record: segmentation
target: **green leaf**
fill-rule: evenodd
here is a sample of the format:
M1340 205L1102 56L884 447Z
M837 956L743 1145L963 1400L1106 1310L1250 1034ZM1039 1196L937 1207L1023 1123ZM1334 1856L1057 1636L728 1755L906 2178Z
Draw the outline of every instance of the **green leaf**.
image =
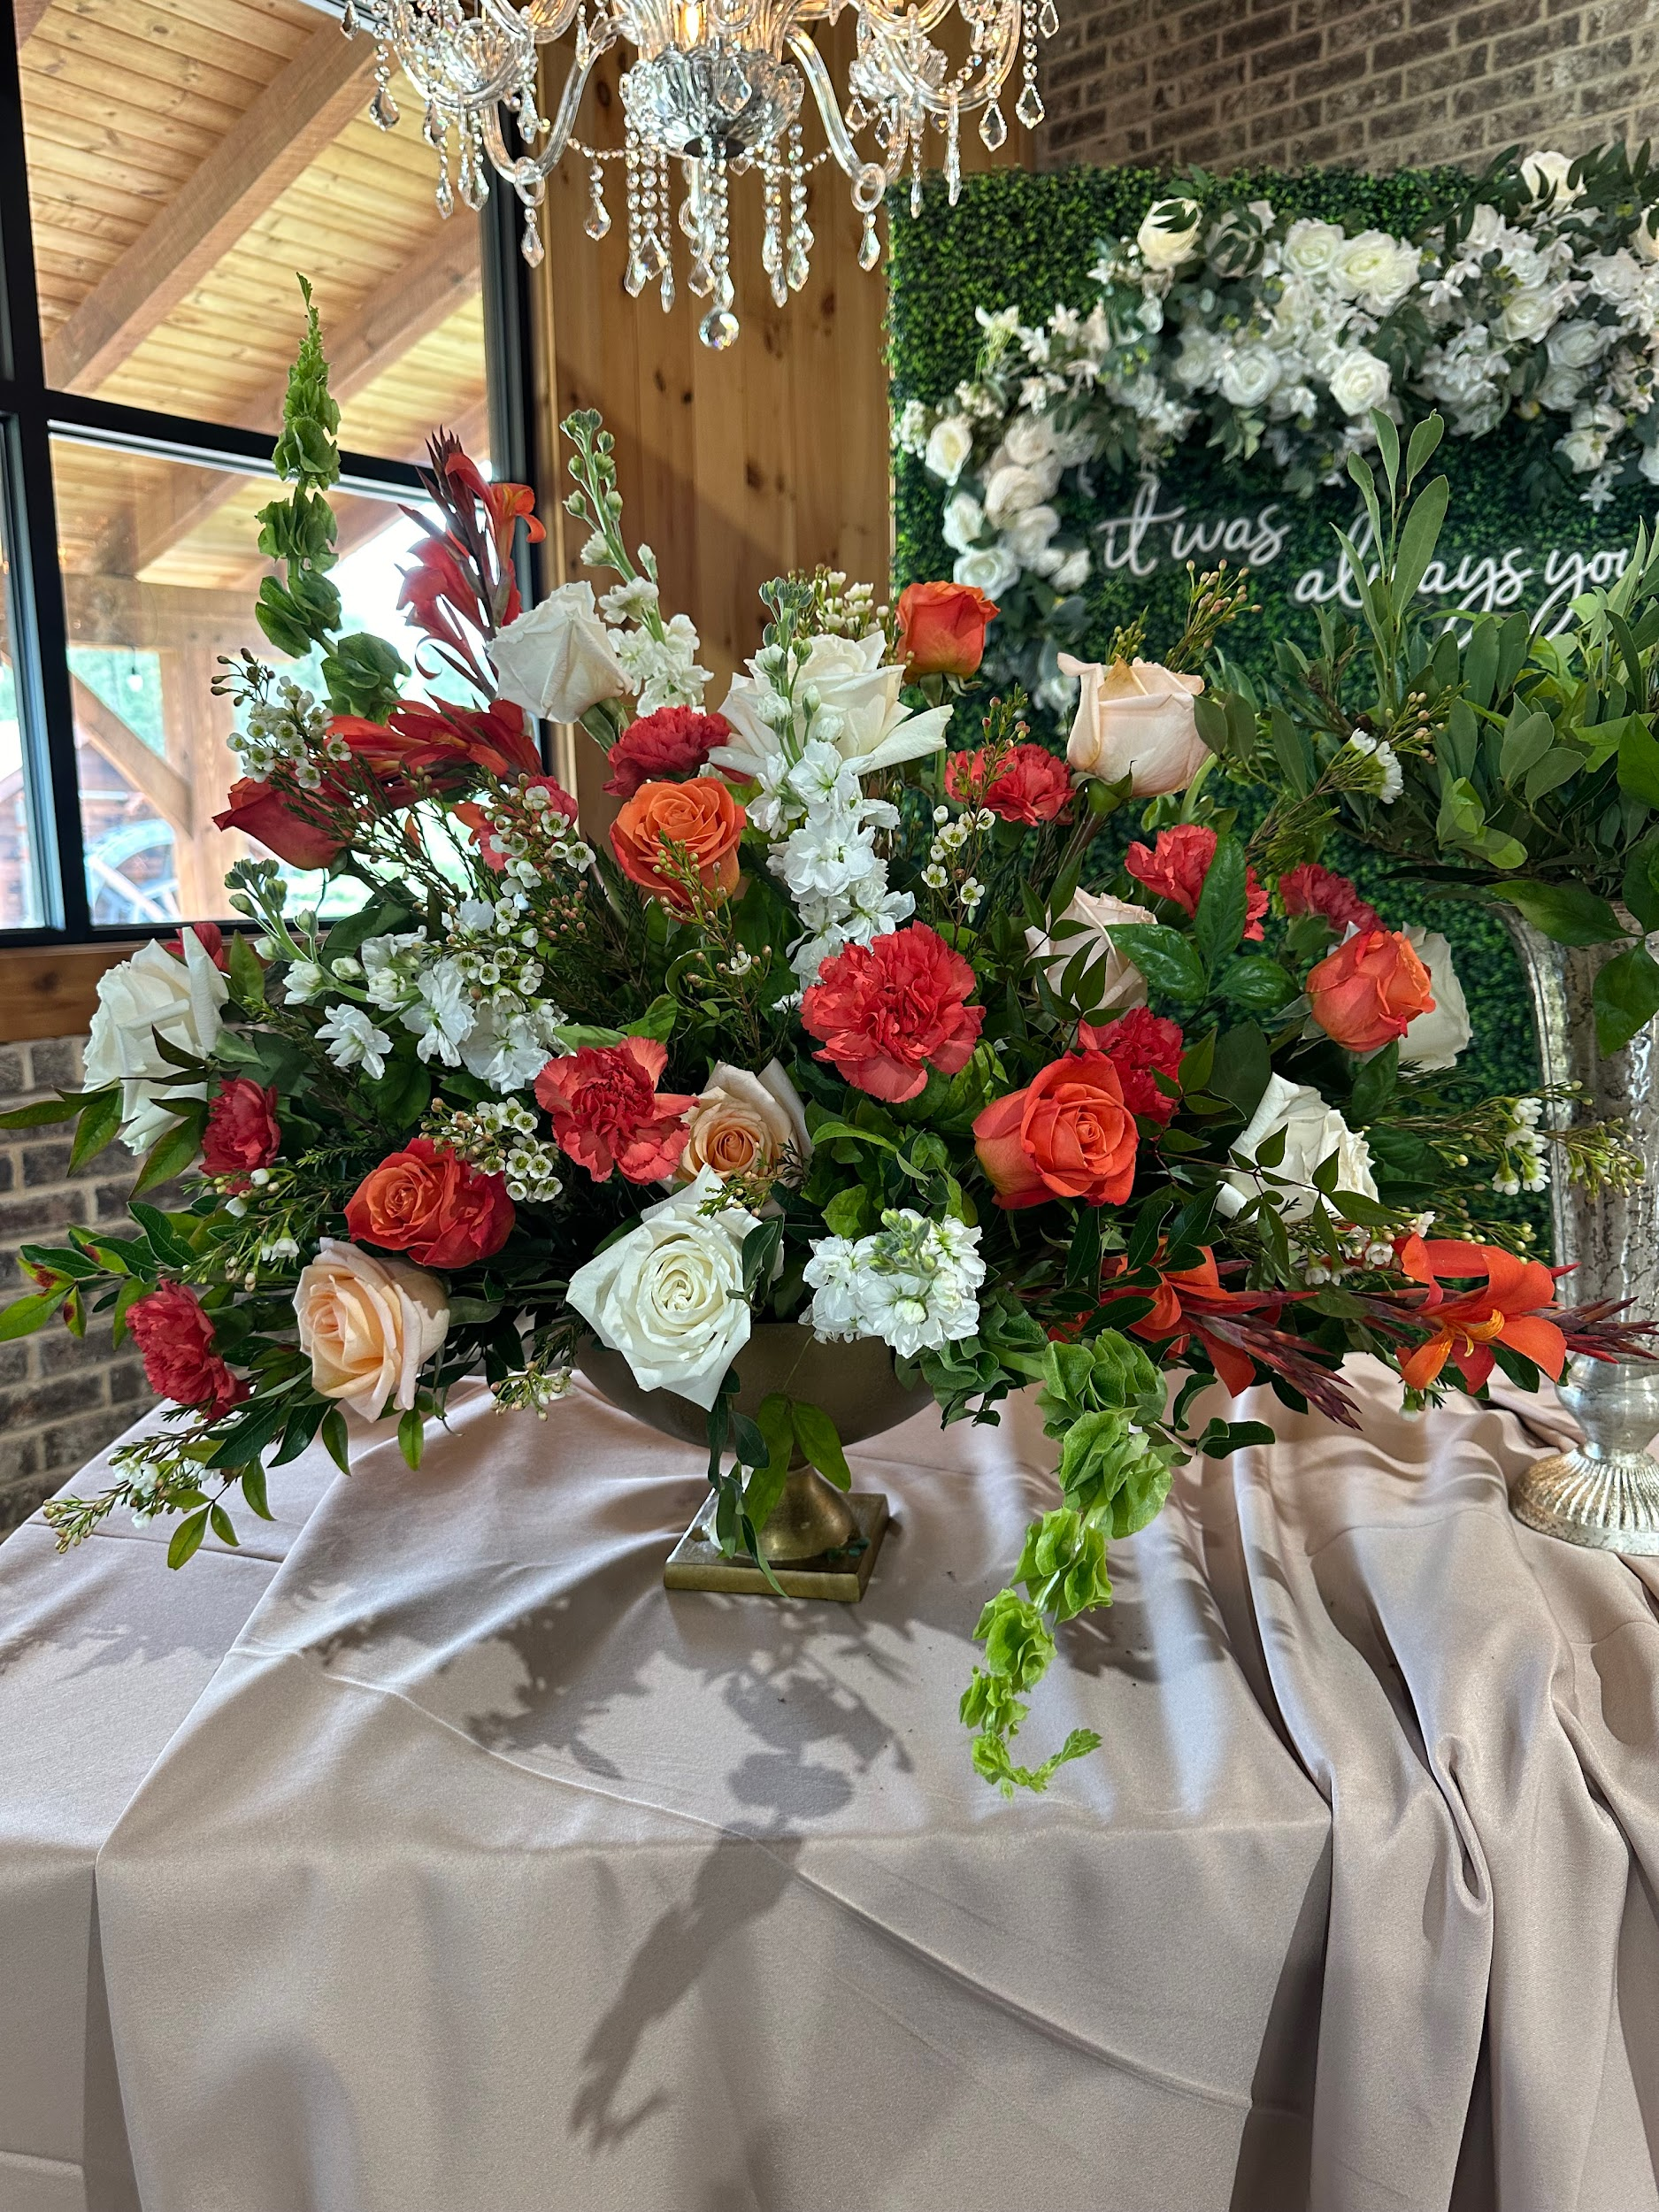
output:
M1526 879L1493 887L1494 896L1517 908L1532 926L1556 942L1572 946L1584 946L1622 940L1626 934L1612 905L1579 884L1549 884Z
M1209 1458L1220 1459L1240 1448L1271 1444L1275 1440L1275 1432L1271 1426L1258 1422L1228 1423L1215 1416L1195 1441L1197 1448Z
M0 1310L0 1342L14 1340L37 1329L59 1310L69 1294L69 1286L50 1293L28 1294Z
M86 1102L85 1094L73 1092L50 1100L43 1100L0 1114L0 1128L24 1129L44 1125L69 1119L78 1115Z
M342 1473L349 1474L350 1471L347 1425L341 1408L332 1405L322 1419L319 1432L332 1459Z
M1443 476L1432 480L1414 501L1400 533L1393 587L1395 609L1402 611L1417 592L1434 551L1446 514L1450 488L1448 480Z
M1440 445L1445 426L1443 419L1437 411L1419 421L1412 431L1407 455L1406 475L1408 489Z
M1220 956L1232 951L1243 936L1247 908L1247 866L1243 848L1237 838L1228 834L1219 836L1203 883L1194 919L1194 934L1199 953L1212 971Z
M626 1034L651 1041L665 1042L672 1032L680 1010L676 1002L666 995L660 995L652 1001L644 1017L629 1025Z
M243 1498L250 1509L258 1517L269 1522L275 1518L269 1507L265 1474L263 1465L257 1461L242 1470L240 1479Z
M1627 858L1622 888L1624 902L1645 931L1659 930L1659 836L1653 836L1632 849Z
M1618 780L1621 790L1652 808L1659 809L1659 745L1641 718L1627 717L1618 743Z
M815 1146L839 1141L850 1141L875 1145L897 1154L901 1147L895 1140L878 1132L841 1120L832 1120L819 1125L811 1133Z
M741 1465L753 1468L770 1464L771 1448L764 1432L755 1419L733 1409L732 1422L732 1447L734 1457Z
M824 1477L843 1491L850 1488L850 1471L833 1423L822 1409L808 1401L791 1401L791 1414L796 1444L803 1456Z
M1179 1000L1192 1001L1203 997L1207 987L1204 970L1192 942L1179 932L1160 925L1131 924L1115 926L1108 932L1118 949L1138 968L1151 990Z
M264 970L247 936L235 932L228 937L228 966L231 994L241 1006L250 1014L260 1011L265 1005Z
M145 1157L131 1188L135 1194L165 1183L184 1171L194 1162L199 1153L207 1115L205 1102L195 1103L156 1143Z
M1257 1024L1250 1021L1225 1033L1218 1038L1210 1088L1230 1103L1248 1120L1261 1101L1271 1072L1271 1054L1265 1034Z
M1596 974L1593 992L1598 1048L1604 1056L1622 1050L1659 1010L1659 966L1643 948L1636 948L1610 958Z
M1571 746L1557 746L1544 755L1526 776L1523 791L1528 806L1535 808L1540 800L1578 773L1585 765L1582 755Z
M1500 626L1492 617L1483 617L1476 622L1463 655L1463 680L1469 699L1478 707L1490 707L1496 685L1500 656ZM1467 773L1467 765L1460 772Z
M1374 1054L1360 1069L1352 1087L1350 1110L1354 1119L1363 1124L1374 1118L1383 1110L1396 1088L1399 1063L1399 1048L1397 1040Z
M150 1250L162 1265L187 1271L194 1263L193 1248L173 1227L168 1216L149 1203L131 1202L128 1209L134 1220L142 1230Z
M170 1569L180 1569L200 1547L207 1530L211 1508L204 1505L187 1517L175 1531L168 1547L167 1563Z
M831 1235L856 1240L868 1232L872 1209L869 1195L861 1185L838 1192L823 1208L823 1219Z
M399 1420L397 1433L398 1446L406 1463L412 1471L420 1466L424 1446L425 1423L420 1414L411 1407L404 1411Z
M1253 955L1233 960L1223 972L1217 987L1222 996L1252 1012L1275 1013L1297 995L1299 987L1294 978L1277 962L1264 956Z
M117 1136L121 1120L121 1094L119 1087L90 1095L84 1103L72 1148L70 1165L72 1172L96 1156Z
M1499 776L1506 783L1513 783L1542 759L1554 745L1555 726L1548 713L1532 712L1513 720L1503 734L1500 755Z
M1291 790L1297 797L1305 796L1317 778L1317 764L1309 737L1282 708L1275 707L1270 714L1270 726L1275 757Z
M239 1548L239 1540L229 1517L221 1504L215 1501L209 1508L210 1524L214 1533L220 1542L233 1548Z
M741 1248L742 1277L745 1297L752 1297L757 1286L770 1286L776 1272L782 1241L783 1222L780 1215L761 1221L745 1235Z

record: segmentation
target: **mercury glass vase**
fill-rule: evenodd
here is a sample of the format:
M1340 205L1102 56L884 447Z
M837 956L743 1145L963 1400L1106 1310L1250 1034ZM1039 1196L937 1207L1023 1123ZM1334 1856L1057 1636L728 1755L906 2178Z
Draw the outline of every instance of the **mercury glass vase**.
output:
M1544 1080L1582 1085L1578 1117L1621 1119L1647 1166L1647 1175L1631 1189L1588 1196L1552 1173L1551 1197L1555 1263L1576 1269L1560 1286L1563 1302L1579 1306L1603 1298L1631 1302L1627 1318L1659 1316L1659 1050L1651 1024L1623 1052L1603 1058L1595 1050L1593 980L1610 949L1563 947L1543 936L1510 909L1504 911L1531 988ZM1522 1476L1512 1494L1513 1510L1526 1525L1573 1543L1626 1554L1659 1554L1659 1464L1648 1448L1659 1430L1659 1363L1607 1363L1581 1357L1571 1361L1563 1378L1560 1398L1584 1433L1580 1446L1539 1459ZM1659 933L1647 946L1659 953Z

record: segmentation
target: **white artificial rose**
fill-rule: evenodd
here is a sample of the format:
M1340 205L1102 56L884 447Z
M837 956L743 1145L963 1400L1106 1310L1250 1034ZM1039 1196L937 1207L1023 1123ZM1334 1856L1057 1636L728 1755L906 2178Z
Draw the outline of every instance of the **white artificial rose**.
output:
M807 657L796 672L795 742L800 744L810 735L831 744L862 775L941 750L951 710L949 703L913 713L902 703L903 666L883 662L887 640L874 630L860 640L823 633L811 639ZM734 731L732 741L715 749L709 757L713 767L749 779L771 772L783 749L779 729L764 710L778 704L778 695L755 660L749 662L749 674L733 677L721 711ZM808 726L800 703L809 692L818 700L818 714Z
M566 1302L587 1320L602 1344L622 1354L641 1389L668 1388L709 1411L732 1361L749 1340L752 1313L743 1283L742 1243L758 1217L739 1206L705 1216L700 1207L722 1189L719 1178L705 1167L692 1184L645 1210L636 1226L572 1273Z
M1196 730L1194 700L1204 688L1202 677L1172 672L1157 664L1141 660L1103 666L1060 653L1056 661L1062 673L1079 679L1080 691L1066 752L1071 768L1110 783L1132 775L1132 795L1147 798L1185 788L1209 754Z
M1609 443L1608 432L1598 425L1592 423L1577 426L1557 442L1556 449L1576 473L1590 473L1599 469L1605 462Z
M1230 1150L1233 1163L1217 1187L1217 1203L1222 1215L1233 1217L1259 1190L1268 1190L1286 1221L1307 1219L1324 1202L1311 1179L1314 1170L1334 1155L1338 1162L1336 1188L1375 1200L1377 1196L1366 1139L1349 1129L1340 1115L1313 1087L1292 1083L1278 1073L1272 1074L1253 1118ZM1263 1144L1282 1130L1286 1137L1279 1164L1265 1171L1250 1167Z
M1659 483L1659 446L1648 446L1642 449L1638 460L1639 472L1644 479L1651 483Z
M1041 466L1026 466L1010 461L994 468L986 480L984 503L987 518L999 528L1008 525L1026 510L1043 503L1054 487L1047 471Z
M1265 342L1255 341L1230 349L1224 359L1218 379L1218 389L1230 404L1242 408L1253 408L1261 404L1279 383L1281 371L1279 357Z
M1499 319L1503 335L1510 341L1535 342L1545 337L1556 319L1560 305L1560 296L1555 287L1524 287L1510 296Z
M925 464L931 473L954 485L972 456L973 442L972 426L962 414L941 418L934 426L928 437L924 454Z
M542 602L506 626L489 646L489 657L497 674L501 698L534 715L558 721L573 722L598 702L623 695L631 687L596 608L592 585L577 581L558 587Z
M957 491L945 505L942 520L942 533L946 542L956 552L966 552L975 544L985 526L984 510L979 502L966 491Z
M1019 562L1006 546L1000 544L989 547L976 547L960 555L953 567L953 581L978 588L992 600L998 599L1018 581L1022 571Z
M1386 314L1402 299L1417 278L1418 261L1417 250L1378 229L1368 229L1345 241L1333 257L1332 276L1334 288L1359 302L1371 314Z
M1065 554L1054 572L1052 580L1057 592L1070 593L1078 589L1087 580L1090 572L1090 557L1087 548L1078 548Z
M1172 271L1192 256L1202 224L1202 212L1197 204L1188 198L1171 198L1156 202L1141 222L1135 241L1148 268L1160 273Z
M1195 390L1211 386L1228 356L1228 346L1217 334L1192 322L1183 326L1180 350L1172 366L1173 378L1189 389Z
M1489 204L1482 203L1475 206L1465 242L1466 250L1479 255L1489 251L1499 243L1504 234L1505 227L1499 211Z
M787 1071L774 1056L757 1074L723 1062L714 1064L703 1090L686 1113L687 1137L675 1179L688 1182L707 1168L723 1182L736 1175L777 1175L788 1165L797 1179L810 1161L812 1149L801 1100Z
M404 1261L373 1255L352 1243L324 1237L316 1259L302 1271L294 1295L300 1348L311 1359L313 1386L320 1395L346 1403L367 1420L380 1418L389 1399L394 1409L406 1411L414 1405L420 1367L444 1343L449 1324L446 1287L441 1279Z
M1648 210L1640 219L1628 242L1631 251L1642 260L1652 263L1659 260L1659 235L1651 226L1659 219L1659 210Z
M1027 411L1022 411L1009 423L1002 440L1003 449L1009 460L1023 467L1040 468L1052 458L1055 449L1055 439L1052 426L1047 418Z
M1342 353L1330 379L1330 393L1334 403L1351 417L1363 418L1386 403L1392 388L1388 365L1363 347L1354 347Z
M1556 204L1560 206L1570 204L1583 195L1582 183L1569 183L1569 172L1572 165L1572 157L1556 150L1536 150L1525 157L1521 165L1523 177L1535 199L1542 199L1553 188Z
M1455 972L1450 947L1445 936L1413 923L1402 932L1427 969L1434 1005L1412 1019L1400 1045L1400 1058L1404 1066L1424 1071L1449 1070L1471 1039L1472 1030L1462 987Z
M1577 403L1584 387L1584 376L1576 370L1556 365L1548 371L1538 389L1536 396L1540 406L1552 411L1569 414Z
M174 1115L156 1102L160 1096L202 1099L206 1095L205 1083L188 1081L164 1058L156 1043L157 1032L169 1044L196 1057L207 1058L218 1043L228 985L192 928L182 932L182 960L152 940L130 959L105 972L97 986L98 1001L84 1057L84 1086L88 1092L122 1086L120 1137L134 1154L146 1151L174 1124Z
M1156 917L1150 910L1105 894L1093 894L1079 889L1058 918L1051 918L1048 932L1028 927L1025 933L1028 952L1034 963L1042 965L1051 986L1057 991L1066 969L1082 949L1089 950L1088 971L1094 981L1094 1003L1114 1014L1148 1003L1146 981L1138 967L1115 945L1109 933L1114 927L1135 924L1156 924ZM1052 934L1062 924L1078 924L1079 928Z
M1009 549L1025 567L1036 566L1048 548L1049 541L1059 526L1060 517L1052 505L1041 504L1025 511L1004 534Z
M1301 276L1319 276L1330 271L1345 242L1345 234L1339 225L1311 219L1300 219L1288 227L1282 250L1286 265Z
M1610 328L1590 322L1576 320L1555 325L1547 341L1548 357L1553 365L1576 370L1586 367L1598 359L1615 334Z

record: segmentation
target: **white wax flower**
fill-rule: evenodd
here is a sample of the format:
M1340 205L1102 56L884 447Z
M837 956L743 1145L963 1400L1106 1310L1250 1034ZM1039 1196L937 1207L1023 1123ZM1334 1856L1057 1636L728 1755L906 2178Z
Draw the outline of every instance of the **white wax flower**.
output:
M490 644L489 654L498 679L501 697L532 714L559 721L574 721L593 704L624 694L630 686L597 609L591 584L574 581L557 588L547 598L508 624Z
M1400 1045L1402 1064L1423 1071L1449 1070L1471 1040L1472 1030L1462 987L1455 972L1450 946L1444 935L1412 923L1402 931L1428 971L1434 1003L1432 1009L1413 1018Z
M1103 664L1082 662L1064 652L1056 657L1060 672L1080 680L1079 697L1066 749L1071 767L1110 783L1132 774L1132 795L1145 798L1184 788L1208 755L1196 729L1194 700L1204 688L1202 677L1171 672L1158 664L1140 660Z
M1067 966L1087 948L1094 1002L1114 1014L1148 1003L1147 986L1140 969L1116 946L1109 933L1112 928L1133 924L1156 924L1156 917L1150 909L1106 895L1078 890L1059 917L1050 917L1048 933L1029 926L1025 933L1028 952L1033 963L1042 964L1051 987L1058 991ZM1081 924L1082 927L1053 934L1060 923Z
M448 1332L449 1307L442 1279L404 1261L374 1256L349 1242L324 1237L316 1259L302 1271L294 1294L300 1348L311 1361L313 1386L322 1396L341 1401L369 1420L380 1417L389 1398L394 1409L407 1410L414 1404L420 1367L442 1345Z
M101 977L84 1062L85 1089L94 1092L120 1082L122 1094L120 1135L134 1154L148 1150L173 1124L174 1116L155 1102L159 1096L204 1098L205 1084L190 1082L164 1059L156 1044L156 1033L179 1050L206 1058L218 1043L228 985L192 928L182 931L182 960L154 940Z
M1225 1171L1217 1189L1217 1206L1222 1215L1233 1217L1259 1190L1271 1190L1273 1202L1286 1221L1305 1220L1325 1202L1311 1179L1313 1171L1334 1155L1338 1163L1337 1188L1375 1200L1377 1194L1366 1140L1353 1131L1315 1088L1292 1083L1278 1073L1271 1075L1254 1117L1230 1149L1234 1165ZM1286 1141L1279 1164L1269 1170L1256 1170L1252 1165L1263 1143L1283 1130Z
M1148 268L1159 273L1173 271L1192 256L1202 224L1202 212L1196 202L1179 196L1155 202L1136 233L1136 242Z

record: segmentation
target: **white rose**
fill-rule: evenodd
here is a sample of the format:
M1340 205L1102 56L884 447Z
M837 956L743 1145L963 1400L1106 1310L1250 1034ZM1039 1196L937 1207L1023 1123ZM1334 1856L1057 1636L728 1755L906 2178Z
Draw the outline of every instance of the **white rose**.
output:
M1545 337L1556 319L1560 304L1559 296L1555 287L1524 287L1511 295L1502 313L1501 328L1509 340L1535 342Z
M1053 427L1047 418L1024 410L1011 419L1005 432L1002 443L1008 459L1021 466L1037 468L1050 460L1056 451Z
M1090 953L1089 971L1097 979L1095 1003L1116 1014L1147 1003L1147 988L1141 972L1115 945L1108 932L1113 927L1134 924L1156 924L1152 910L1108 895L1079 890L1059 917L1050 918L1049 933L1066 922L1083 926L1055 935L1030 927L1025 932L1028 954L1043 967L1051 986L1057 991L1067 966L1086 948Z
M1521 165L1523 177L1535 199L1543 199L1553 188L1556 204L1562 206L1570 204L1582 196L1584 188L1580 183L1569 184L1568 178L1572 158L1556 150L1536 150L1525 157Z
M1301 219L1289 225L1283 245L1283 257L1289 267L1302 276L1317 276L1331 270L1346 240L1340 226L1311 219Z
M1243 408L1254 408L1264 401L1280 380L1280 359L1266 342L1256 341L1229 350L1221 367L1218 381L1219 391L1230 404Z
M403 1261L372 1255L354 1244L326 1237L320 1241L317 1259L303 1271L294 1294L300 1348L311 1362L313 1386L321 1395L344 1402L367 1420L380 1418L388 1398L398 1411L413 1407L420 1367L443 1343L449 1325L446 1288L440 1279Z
M1539 403L1545 409L1562 413L1571 412L1577 403L1584 386L1584 378L1579 372L1559 365L1549 368L1540 384L1536 394Z
M1212 385L1228 355L1228 345L1216 334L1196 324L1187 324L1182 328L1180 350L1171 370L1176 380L1192 391Z
M1435 1005L1412 1019L1401 1043L1401 1060L1405 1066L1425 1071L1450 1069L1472 1036L1472 1027L1447 938L1418 925L1408 925L1403 933L1427 969Z
M1631 251L1641 259L1650 263L1659 261L1659 236L1650 226L1659 219L1659 210L1649 209L1640 219L1628 242Z
M1194 698L1204 689L1202 677L1175 673L1156 664L1141 660L1102 666L1062 653L1056 657L1061 672L1079 679L1080 692L1066 751L1071 767L1110 783L1132 775L1132 795L1148 797L1184 788L1209 754L1196 730Z
M1609 442L1607 431L1596 424L1586 424L1575 428L1557 442L1556 449L1576 473L1590 473L1600 468L1605 461Z
M933 426L927 440L924 456L926 467L937 477L953 485L972 457L973 440L972 426L964 416L956 415L943 418Z
M1583 369L1597 360L1615 334L1611 329L1591 322L1575 321L1556 324L1548 335L1547 352L1551 364L1572 369Z
M1041 504L1024 511L1004 534L1008 547L1025 567L1035 566L1048 548L1049 540L1059 526L1059 514L1051 505Z
M687 1182L707 1168L723 1182L735 1175L777 1174L791 1158L795 1173L803 1174L813 1153L801 1100L787 1071L774 1056L757 1074L722 1062L713 1066L704 1089L687 1112L687 1140L679 1164L679 1179Z
M1026 510L1044 503L1053 487L1044 469L1024 465L1010 461L994 468L986 480L984 505L988 518L998 528L1007 526Z
M597 611L592 585L576 581L558 587L545 600L506 626L490 645L489 657L498 676L501 697L533 715L571 723L599 702L624 695L631 687Z
M1477 254L1484 254L1498 244L1504 233L1505 227L1498 210L1489 204L1483 203L1476 205L1465 242L1468 250Z
M1077 590L1090 574L1090 557L1087 548L1078 548L1066 554L1054 572L1052 580L1057 591L1068 593Z
M105 972L97 984L98 1008L93 1018L84 1062L86 1090L96 1092L119 1081L122 1091L120 1133L130 1152L145 1152L173 1125L174 1116L155 1102L159 1096L204 1098L206 1085L188 1082L165 1060L156 1046L155 1032L171 1045L195 1056L207 1057L217 1045L228 986L193 929L182 932L183 960L153 940L130 959Z
M1333 402L1351 417L1367 417L1372 410L1386 405L1392 387L1388 365L1363 347L1354 347L1342 353L1331 377L1329 388Z
M946 504L943 511L942 532L946 543L957 552L966 552L974 545L985 526L984 511L979 502L966 491L957 491Z
M712 1407L726 1370L750 1337L751 1311L743 1285L741 1251L744 1238L757 1224L757 1216L738 1206L705 1217L698 1209L722 1188L719 1179L705 1167L692 1184L645 1210L637 1225L573 1273L566 1300L587 1320L603 1346L621 1353L641 1389L670 1388L707 1411Z
M1202 223L1202 212L1196 202L1185 198L1171 198L1156 202L1141 222L1135 241L1148 268L1160 273L1172 271L1192 255Z
M1659 483L1659 446L1647 446L1641 450L1638 463L1639 471L1644 479L1651 483Z
M953 581L979 588L994 600L999 599L1018 581L1021 572L1020 563L1004 545L975 548L961 554L953 566Z
M1371 228L1348 239L1334 255L1332 275L1335 288L1360 302L1371 314L1386 314L1399 303L1416 280L1419 263L1417 250L1381 231Z
M1313 1087L1292 1083L1275 1072L1248 1127L1233 1144L1231 1156L1235 1163L1253 1163L1263 1143L1282 1130L1286 1139L1282 1158L1275 1168L1255 1171L1248 1165L1229 1168L1217 1188L1217 1208L1226 1217L1236 1216L1258 1190L1270 1189L1279 1211L1288 1222L1308 1218L1324 1202L1311 1180L1313 1171L1335 1154L1338 1163L1336 1188L1373 1199L1377 1196L1368 1146Z

